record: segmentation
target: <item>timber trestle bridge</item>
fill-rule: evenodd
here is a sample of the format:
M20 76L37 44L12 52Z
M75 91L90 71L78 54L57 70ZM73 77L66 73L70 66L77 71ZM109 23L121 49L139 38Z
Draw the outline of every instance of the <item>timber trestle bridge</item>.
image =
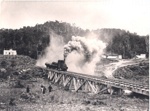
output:
M144 95L149 96L149 86L147 85L143 85L129 82L121 80L115 79L110 79L102 78L95 76L83 74L72 72L65 71L61 71L50 69L48 69L48 80L53 83L63 87L69 90L76 92L80 91L80 90L88 93L92 93L97 94L102 93L107 90L108 92L109 90L110 94L113 94L114 90L114 89L118 89L119 94L120 94L124 91L122 90L129 90L136 93Z

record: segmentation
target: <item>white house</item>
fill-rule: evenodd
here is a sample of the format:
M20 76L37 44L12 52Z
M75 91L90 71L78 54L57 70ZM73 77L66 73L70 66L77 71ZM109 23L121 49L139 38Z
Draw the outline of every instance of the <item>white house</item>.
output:
M118 58L121 59L122 59L122 55L118 55Z
M116 54L112 54L108 55L102 55L102 58L115 59L122 59L122 55L116 55L118 54L114 55Z
M8 49L10 50L5 50L3 51L3 55L17 55L17 54L16 50Z
M146 54L139 54L141 55L136 55L137 58L145 59L146 58Z

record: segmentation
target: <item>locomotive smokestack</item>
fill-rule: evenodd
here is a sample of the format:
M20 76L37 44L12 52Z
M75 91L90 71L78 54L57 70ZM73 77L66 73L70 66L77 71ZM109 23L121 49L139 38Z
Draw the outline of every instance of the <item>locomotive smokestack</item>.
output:
M65 61L67 56L64 54L64 63Z

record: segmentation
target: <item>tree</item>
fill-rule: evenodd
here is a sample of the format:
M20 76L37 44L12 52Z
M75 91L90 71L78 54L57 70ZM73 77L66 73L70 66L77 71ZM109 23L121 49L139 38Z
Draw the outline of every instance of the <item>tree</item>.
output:
M3 60L1 63L1 65L4 69L7 65L7 62Z

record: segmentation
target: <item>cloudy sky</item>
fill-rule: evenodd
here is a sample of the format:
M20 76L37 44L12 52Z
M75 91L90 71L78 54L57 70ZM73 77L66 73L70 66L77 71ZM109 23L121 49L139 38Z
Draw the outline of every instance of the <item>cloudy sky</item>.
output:
M135 32L140 35L145 35L150 34L150 0L49 0L45 1L39 0L38 1L34 0L25 0L21 1L17 0L13 1L14 0L1 0L0 9L0 28L11 28L16 29L20 28L24 26L34 26L38 23L40 24L45 22L48 21L54 21L56 20L66 22L73 24L74 23L78 26L84 29L89 28L87 29L108 28L118 28L128 30L131 32Z

